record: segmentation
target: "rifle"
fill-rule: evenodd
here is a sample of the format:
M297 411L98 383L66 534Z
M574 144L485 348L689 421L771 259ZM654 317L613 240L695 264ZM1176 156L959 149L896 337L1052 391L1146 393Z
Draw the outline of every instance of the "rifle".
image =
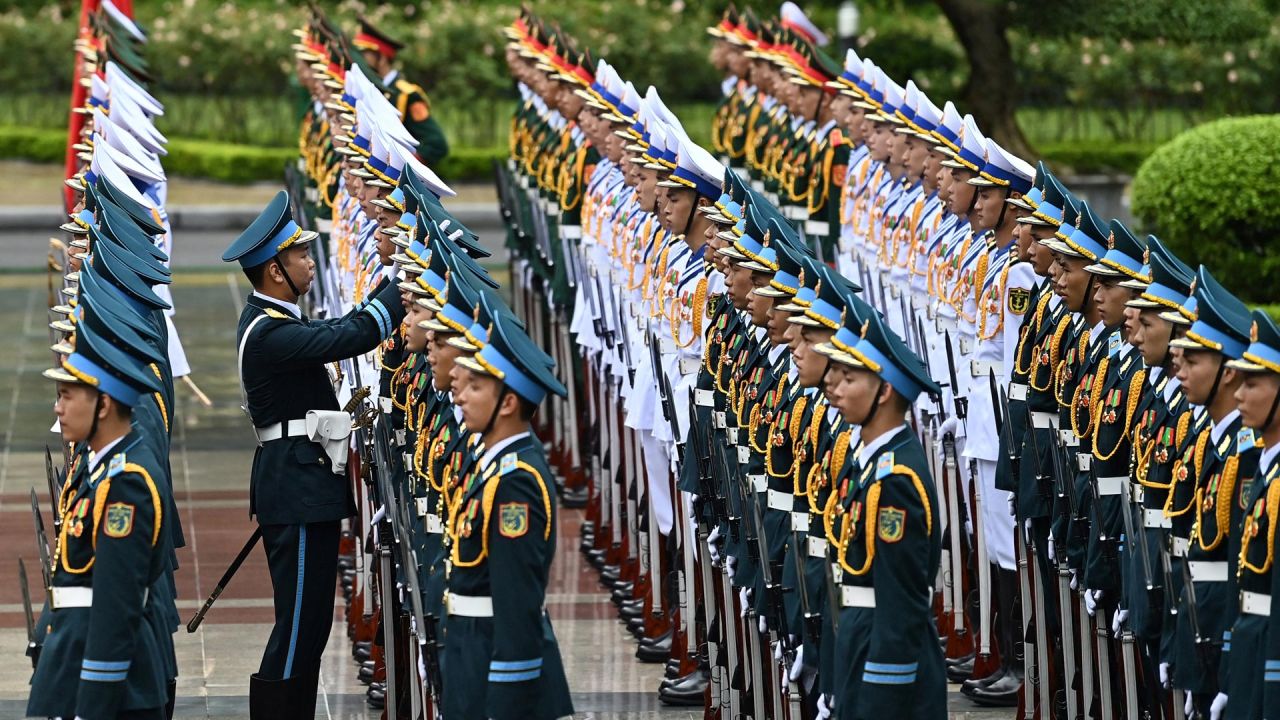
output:
M45 445L45 463L46 477L49 488L51 501L54 511L53 524L55 537L60 535L63 520L56 510L61 497L62 482L59 478L60 474L55 471L49 447Z
M18 560L19 572L19 582L22 599L24 617L28 641L26 654L31 658L33 668L37 666L40 647L36 640L32 601L29 590L29 581L24 561L20 556Z
M783 603L781 582L774 578L774 569L757 494L753 493L750 504L756 529L756 540L758 548L760 573L766 595L764 602L766 606L766 618L771 619L776 630L769 630L770 644L776 639L781 645L786 668L789 669L795 658L795 649L791 647L788 638L786 615ZM772 704L772 718L783 718L782 701L782 692L770 693Z
M30 503L36 537L36 543L40 561L43 581L47 594L52 585L52 572L51 557L45 529L44 522L35 490L33 487L30 491Z

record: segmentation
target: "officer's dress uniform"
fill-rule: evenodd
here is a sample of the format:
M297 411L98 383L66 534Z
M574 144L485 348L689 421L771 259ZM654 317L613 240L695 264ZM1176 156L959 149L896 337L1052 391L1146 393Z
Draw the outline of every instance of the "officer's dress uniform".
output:
M389 283L362 305L341 318L317 321L305 318L296 306L253 292L248 298L237 328L241 376L249 414L260 442L253 461L250 510L261 527L275 598L276 620L257 675L251 677L251 695L257 687L261 697L276 697L291 690L284 683L299 676L309 688L296 688L301 696L312 695L332 622L340 521L354 514L354 499L345 475L334 474L324 448L308 439L304 423L308 411L340 409L325 365L366 353L391 335L405 315L397 285ZM282 191L223 256L251 268L273 258L276 242L300 231L288 217L288 195Z

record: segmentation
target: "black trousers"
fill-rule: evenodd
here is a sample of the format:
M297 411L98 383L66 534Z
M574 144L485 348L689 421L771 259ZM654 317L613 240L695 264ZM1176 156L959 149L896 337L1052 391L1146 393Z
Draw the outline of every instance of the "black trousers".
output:
M317 673L333 622L340 521L330 521L300 525L262 525L263 543L273 584L275 623L262 658L258 674L265 680L285 679L308 673Z

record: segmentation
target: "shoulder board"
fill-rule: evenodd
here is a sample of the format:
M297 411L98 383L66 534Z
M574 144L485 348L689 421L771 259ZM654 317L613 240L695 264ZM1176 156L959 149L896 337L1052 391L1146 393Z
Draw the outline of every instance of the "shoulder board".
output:
M1237 450L1241 452L1251 448L1255 442L1255 434L1253 429L1248 427L1244 427L1238 432L1237 439Z
M876 466L876 480L882 479L892 474L892 470L894 466L894 452L886 452L879 456Z
M417 92L425 95L425 91L419 86L407 80L401 79L397 79L394 84L396 89L402 93L408 94L410 93Z
M498 474L503 475L507 474L517 468L519 458L517 453L511 452L503 456L500 461Z
M126 462L126 455L122 451L121 453L114 455L109 462L107 473L107 477L114 477L124 471Z
M289 315L273 308L264 308L264 312L268 317L285 320L294 319Z

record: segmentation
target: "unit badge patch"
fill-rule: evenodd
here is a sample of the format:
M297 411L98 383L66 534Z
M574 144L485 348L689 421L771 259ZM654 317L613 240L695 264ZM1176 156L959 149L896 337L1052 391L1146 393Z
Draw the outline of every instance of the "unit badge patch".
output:
M512 538L519 538L526 534L528 527L528 503L506 503L499 506L500 526L500 534L505 537Z
M127 537L132 531L134 512L134 506L129 504L119 502L108 505L105 512L105 532L108 537L117 538Z
M1024 315L1030 307L1030 300L1031 294L1029 289L1016 287L1009 290L1008 299L1008 310L1015 315Z
M895 543L902 539L904 534L906 511L892 506L887 506L880 509L877 522L877 534L880 540L889 543Z

